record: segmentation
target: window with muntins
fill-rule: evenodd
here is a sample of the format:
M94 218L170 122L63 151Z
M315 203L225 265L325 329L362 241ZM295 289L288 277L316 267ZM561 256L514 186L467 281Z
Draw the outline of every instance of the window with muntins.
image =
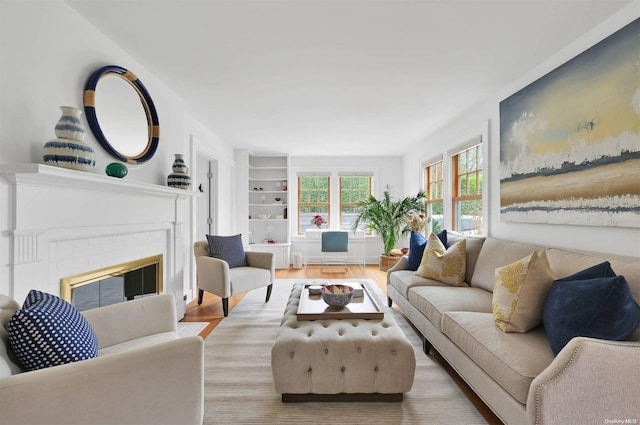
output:
M355 210L356 206L359 201L368 197L371 193L371 176L340 176L340 229L346 230L350 230L351 226L356 214ZM364 223L359 227L364 229Z
M330 193L329 176L298 176L298 233L303 234L307 229L311 229L316 227L313 222L314 216L319 215L323 218L324 223L320 228L329 228L330 222Z
M426 234L433 232L437 233L445 228L444 222L443 199L443 161L439 160L425 168L425 191L427 196L425 208L428 215L431 219L425 230Z
M483 214L482 207L482 191L483 173L482 166L483 162L482 157L483 156L481 138L479 143L463 150L453 156L452 161L454 181L453 184L453 196L454 230L466 234L482 234L482 218Z

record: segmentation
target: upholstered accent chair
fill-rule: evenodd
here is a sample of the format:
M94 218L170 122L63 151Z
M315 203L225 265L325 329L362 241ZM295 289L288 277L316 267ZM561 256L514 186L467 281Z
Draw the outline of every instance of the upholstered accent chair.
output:
M202 424L204 401L204 342L200 336L178 337L175 298L170 294L156 295L85 311L81 313L94 331L98 341L98 357L34 370L26 371L17 359L9 340L10 320L20 308L18 302L0 293L0 423L5 424L170 424Z
M211 257L208 240L194 242L194 253L196 258L198 295L198 304L202 304L204 291L212 293L222 298L224 316L228 317L228 297L264 286L268 287L265 302L269 301L275 276L275 255L271 252L248 251L245 253L248 266L230 268L229 263L222 259Z

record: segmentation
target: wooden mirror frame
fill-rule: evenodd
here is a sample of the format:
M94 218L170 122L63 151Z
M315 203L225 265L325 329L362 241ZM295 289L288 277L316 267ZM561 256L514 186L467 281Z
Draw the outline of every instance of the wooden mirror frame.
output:
M147 90L140 80L130 71L124 68L113 65L108 65L99 69L92 74L86 83L83 98L85 114L90 128L100 145L115 158L129 164L141 164L151 159L157 150L159 139L159 123L157 113L152 100ZM146 115L148 126L148 139L145 149L140 153L134 156L125 155L118 151L106 138L98 122L95 105L96 88L99 80L107 76L116 76L124 80L135 89L139 97Z

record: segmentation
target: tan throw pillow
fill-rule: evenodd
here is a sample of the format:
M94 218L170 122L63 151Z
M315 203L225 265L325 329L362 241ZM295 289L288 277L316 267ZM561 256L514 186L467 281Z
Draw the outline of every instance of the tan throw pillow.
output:
M462 240L458 242L446 249L436 234L431 233L424 251L420 265L415 273L417 275L442 282L454 286L468 286L465 282L466 264L466 240Z
M542 315L544 303L555 278L544 250L534 252L528 256L514 263L496 269L493 296L493 314L495 322L500 329L505 332L514 332L525 333L542 323Z

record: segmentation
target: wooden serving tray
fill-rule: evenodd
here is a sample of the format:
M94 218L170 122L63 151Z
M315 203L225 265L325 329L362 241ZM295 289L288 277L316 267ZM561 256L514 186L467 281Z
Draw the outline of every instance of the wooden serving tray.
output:
M363 297L355 297L348 305L341 309L330 306L323 301L321 295L311 295L308 288L310 285L322 283L311 283L305 284L301 294L297 312L297 320L302 321L334 319L363 319L380 320L384 318L384 314L370 288L363 282L340 282L340 284L348 285L357 288L361 287L363 290Z

